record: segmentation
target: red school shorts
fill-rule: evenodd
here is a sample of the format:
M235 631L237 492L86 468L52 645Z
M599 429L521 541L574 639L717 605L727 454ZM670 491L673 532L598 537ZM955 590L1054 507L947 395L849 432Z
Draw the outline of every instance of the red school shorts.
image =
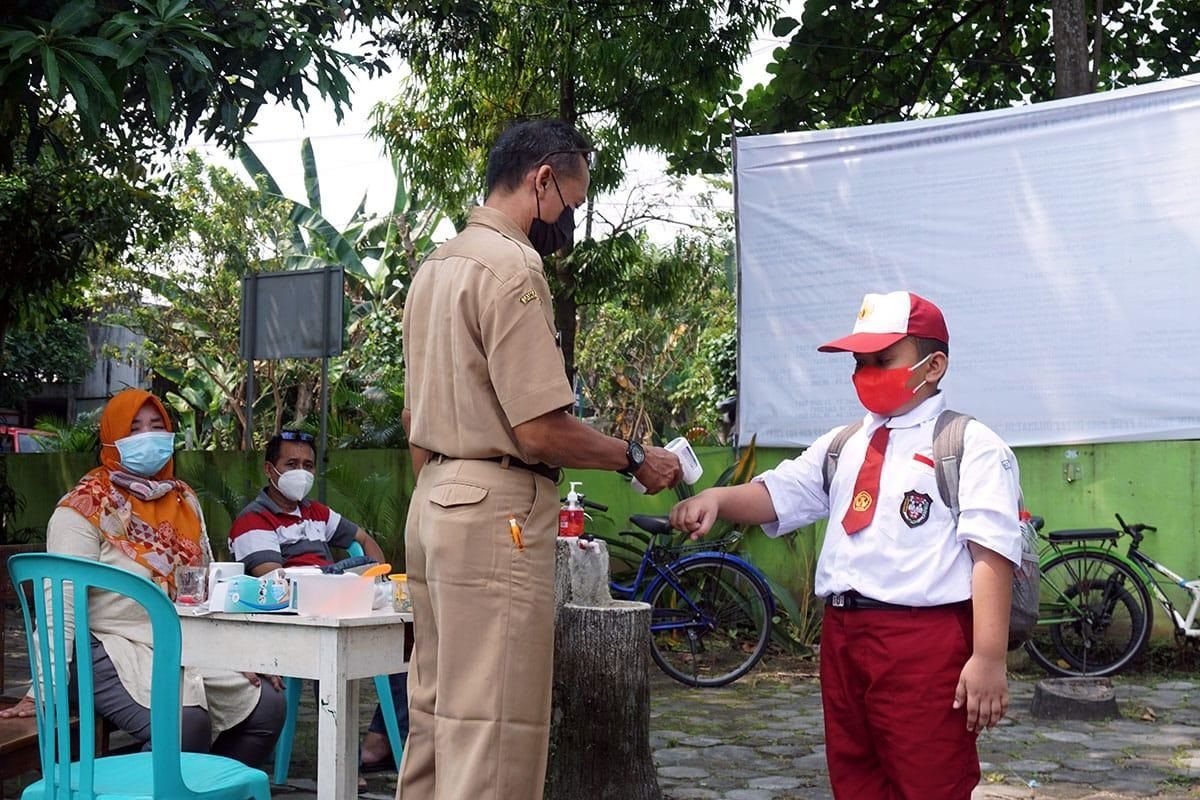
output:
M838 800L968 800L980 777L975 734L967 730L965 708L953 709L954 694L962 668L971 654L972 621L969 601L954 605L912 610L825 608L820 651L820 669L828 768L834 796Z

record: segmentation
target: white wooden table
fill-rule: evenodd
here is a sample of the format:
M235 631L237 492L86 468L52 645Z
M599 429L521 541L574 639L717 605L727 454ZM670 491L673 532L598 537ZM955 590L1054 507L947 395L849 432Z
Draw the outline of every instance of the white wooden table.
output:
M359 700L358 679L407 671L409 665L403 659L406 641L406 622L411 622L412 615L382 610L366 618L334 618L279 614L234 614L220 613L198 616L180 609L183 666L237 670L318 680L317 796L322 800L338 800L357 796L358 708Z

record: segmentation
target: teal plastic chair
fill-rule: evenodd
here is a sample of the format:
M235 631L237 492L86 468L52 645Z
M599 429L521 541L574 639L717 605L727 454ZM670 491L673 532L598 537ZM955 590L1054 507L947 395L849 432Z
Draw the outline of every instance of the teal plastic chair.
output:
M284 681L287 710L285 723L276 745L274 757L273 782L277 785L286 784L289 770L296 724L301 694L304 680L288 676ZM399 731L399 726L388 677L384 675L374 677L374 683L383 713L384 721L395 764L399 766L403 750L404 740ZM359 542L352 542L346 552L351 556L363 556L364 552Z
M163 591L143 577L87 559L55 554L24 554L11 557L9 567L14 586L33 582L33 614L25 591L17 591L23 614L34 689L42 778L24 790L22 800L270 800L268 775L223 756L180 752L180 720L181 634L176 609ZM129 597L145 608L152 627L153 659L151 678L151 752L96 758L95 752L94 689L87 594L89 590L114 592ZM79 758L73 762L68 688L70 671L66 658L51 659L50 653L64 654L71 648L77 672ZM63 586L74 586L74 642L64 640ZM53 628L40 623L48 619L45 588L49 588ZM50 665L37 680L38 656L42 665Z

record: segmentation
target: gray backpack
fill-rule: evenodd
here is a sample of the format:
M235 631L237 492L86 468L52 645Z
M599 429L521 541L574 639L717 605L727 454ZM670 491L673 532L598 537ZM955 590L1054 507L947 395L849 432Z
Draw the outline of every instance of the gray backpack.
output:
M1030 638L1038 616L1040 572L1038 560L1038 536L1020 495L1019 500L1020 528L1022 536L1021 567L1014 569L1009 627L1008 649L1014 650ZM959 513L959 465L964 452L965 430L972 416L945 409L935 422L933 437L933 459L935 463L935 474L941 499L957 520ZM836 434L827 451L823 466L824 491L828 494L841 452L845 444L863 425L860 420L845 427Z

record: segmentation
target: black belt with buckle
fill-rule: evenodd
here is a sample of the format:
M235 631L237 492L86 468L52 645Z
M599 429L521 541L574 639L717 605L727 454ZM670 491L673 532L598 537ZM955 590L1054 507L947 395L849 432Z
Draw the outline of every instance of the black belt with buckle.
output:
M496 456L468 460L477 460L498 463L504 468L516 468L528 471L547 478L557 484L561 477L561 470L543 463L528 463L510 456ZM441 462L439 461L453 458L440 453L430 452L428 460Z
M873 599L862 595L856 591L850 591L842 593L833 593L825 598L825 606L846 610L876 610L917 611L953 607L969 601L962 601L955 603L932 606L915 606L890 603Z

